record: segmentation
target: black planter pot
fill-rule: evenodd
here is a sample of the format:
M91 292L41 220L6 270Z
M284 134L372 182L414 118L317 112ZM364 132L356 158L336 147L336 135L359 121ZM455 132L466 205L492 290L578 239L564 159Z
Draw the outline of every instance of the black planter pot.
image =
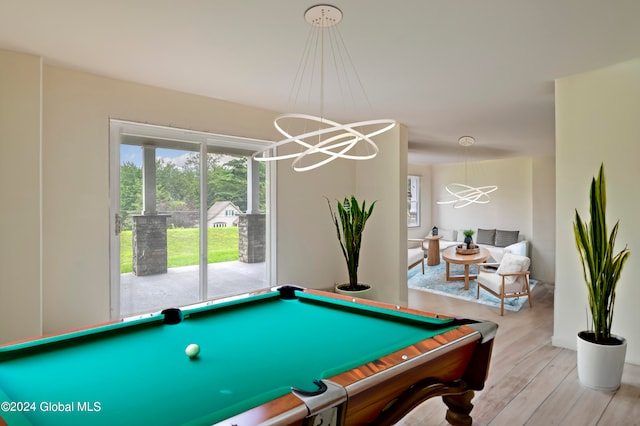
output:
M470 236L466 236L464 240L466 247L468 250L473 243L472 237Z

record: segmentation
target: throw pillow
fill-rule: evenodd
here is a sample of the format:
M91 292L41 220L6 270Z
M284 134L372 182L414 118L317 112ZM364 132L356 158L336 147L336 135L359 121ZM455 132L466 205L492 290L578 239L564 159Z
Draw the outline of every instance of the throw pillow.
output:
M528 270L530 263L530 259L527 257L516 255L510 253L506 253L503 258L497 270L496 269L496 274L503 274L514 273ZM505 278L505 284L513 284L517 280L518 276L510 276Z
M495 241L495 246L500 247L506 247L510 245L518 242L519 231L514 231L496 230Z
M456 241L459 242L464 242L465 237L463 228L457 231L457 237Z
M455 237L454 232L453 230L443 229L439 229L439 235L441 235L443 240L451 241L455 241Z
M477 233L476 242L477 244L494 245L495 241L495 237L496 231L495 229L478 229Z

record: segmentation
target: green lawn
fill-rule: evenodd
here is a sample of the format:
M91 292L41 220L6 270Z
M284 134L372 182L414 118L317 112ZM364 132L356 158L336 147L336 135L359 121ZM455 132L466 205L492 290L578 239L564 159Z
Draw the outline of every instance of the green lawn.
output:
M178 228L167 230L168 268L199 264L199 228ZM228 227L226 228L208 228L208 263L214 263L227 261L238 260L238 227ZM120 269L121 273L132 272L132 231L123 231L120 235Z

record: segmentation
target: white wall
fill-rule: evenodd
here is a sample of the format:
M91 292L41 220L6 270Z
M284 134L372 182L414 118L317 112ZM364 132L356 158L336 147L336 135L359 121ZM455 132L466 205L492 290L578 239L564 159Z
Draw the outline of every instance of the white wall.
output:
M555 283L556 254L556 234L555 221L556 199L555 174L555 157L534 157L532 164L532 235L529 249L532 266L532 274L535 278L548 283Z
M3 212L10 221L2 221L0 300L0 343L97 323L109 320L109 119L113 118L260 139L277 140L279 136L273 126L274 112L222 101L98 76L53 66L40 67L40 58L0 50L0 87L3 95L0 101L0 127L3 181L12 185L2 185L3 202L8 199L16 210ZM334 200L355 192L356 196L382 200L366 233L364 256L370 256L365 277L394 277L383 281L387 289L381 292L390 301L402 301L402 288L406 289L406 259L399 259L398 242L406 240L406 231L399 237L399 217L400 181L406 181L406 130L399 126L387 136L380 135L381 151L373 165L358 169L354 162L339 160L314 172L293 173L288 162L279 164L276 207L278 215L276 234L278 257L276 283L295 283L315 288L325 288L346 277L346 269L337 243L324 196ZM368 252L379 241L392 243ZM376 183L380 188L370 188L367 181ZM397 279L404 272L404 280Z
M102 77L52 66L45 66L43 84L43 186L42 190L43 204L43 287L43 332L53 332L109 320L110 302L109 269L109 119L114 118L231 135L264 138L273 137L272 112L230 103ZM25 187L25 191L38 190Z
M406 198L406 156L407 134L405 126L398 125L393 129L374 138L380 150L375 159L364 161L351 161L337 160L321 168L302 173L296 173L283 163L278 165L279 182L278 193L278 276L279 284L294 283L317 289L330 289L337 283L348 282L347 270L327 204L327 197L335 210L337 200L354 195L361 201L366 199L368 206L372 201L378 200L365 229L360 258L359 281L373 285L374 291L372 298L392 303L406 303L406 266L406 242L406 212L398 213L407 200L397 201L403 193ZM298 207L305 208L303 215Z
M377 200L373 215L363 235L359 274L363 281L374 285L374 299L394 304L406 304L408 300L407 273L407 227L406 216L407 186L407 164L408 132L405 126L397 125L391 131L375 137L381 153L372 160L356 162L356 191L361 199Z
M278 284L296 284L311 288L329 290L337 283L346 281L346 268L336 235L335 228L330 216L327 198L335 210L336 200L341 200L346 196L355 195L355 167L347 161L336 160L320 168L301 173L295 172L286 161L278 164L279 185L277 189L278 205L277 219L278 235L277 258Z
M588 192L591 179L598 171L600 164L604 162L607 188L607 217L610 227L619 219L618 249L627 244L632 253L622 273L618 287L612 332L628 339L627 361L636 364L640 363L640 311L637 306L640 299L640 288L637 284L637 278L640 274L640 245L640 229L637 225L640 202L638 187L640 169L637 164L640 153L640 127L637 122L640 115L640 59L603 69L556 80L556 173L557 207L556 211L557 247L554 333L552 341L554 345L575 349L576 333L586 328L587 293L575 244L572 226L575 208L584 216L588 216Z
M1 207L0 234L0 341L11 341L41 333L41 253L40 249L41 227L41 169L40 165L41 147L41 62L39 57L0 50L0 203ZM26 300L31 303L19 303Z
M471 162L467 164L466 183L473 186L498 185L498 190L489 194L491 201L487 204L474 204L456 210L452 204L437 204L438 201L451 199L444 186L453 183L465 183L465 168L464 163L433 165L431 174L432 190L432 210L433 224L440 228L457 230L482 228L489 229L518 230L523 237L529 241L529 255L532 260L531 272L532 278L549 283L555 282L555 229L553 225L553 212L555 208L554 187L555 183L553 175L554 159L550 157L535 157Z
M494 228L506 230L518 230L527 239L531 238L532 232L531 218L532 214L532 193L531 188L532 170L531 159L527 158L509 160L498 160L475 162L470 162L467 167L467 181L465 182L464 164L433 165L433 180L434 212L433 217L434 223L440 228L453 229L461 229ZM434 202L452 198L445 190L445 186L452 183L466 183L472 186L498 185L498 190L490 194L490 204L474 204L456 210L451 204L439 205Z

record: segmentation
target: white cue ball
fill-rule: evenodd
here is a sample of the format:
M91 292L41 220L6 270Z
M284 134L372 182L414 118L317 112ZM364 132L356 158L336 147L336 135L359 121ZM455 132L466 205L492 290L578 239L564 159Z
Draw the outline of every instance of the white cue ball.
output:
M185 354L190 358L195 358L199 355L200 351L200 349L199 345L195 344L190 344L186 347L185 352Z

